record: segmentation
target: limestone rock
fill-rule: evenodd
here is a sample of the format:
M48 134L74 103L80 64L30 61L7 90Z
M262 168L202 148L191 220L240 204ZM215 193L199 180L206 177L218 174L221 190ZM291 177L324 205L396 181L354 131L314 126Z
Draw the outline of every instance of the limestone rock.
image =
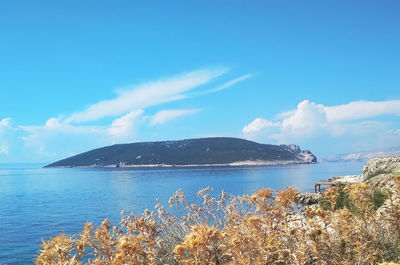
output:
M366 179L370 179L378 175L383 174L400 174L400 156L395 156L391 157L382 157L374 158L368 161L367 165L364 167L363 171L363 175Z

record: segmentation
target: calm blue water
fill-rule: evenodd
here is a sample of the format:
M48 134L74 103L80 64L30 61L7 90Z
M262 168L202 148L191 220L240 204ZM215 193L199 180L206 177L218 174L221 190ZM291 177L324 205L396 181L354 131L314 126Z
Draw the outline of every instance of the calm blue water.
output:
M139 214L146 208L152 209L158 196L165 205L170 195L179 188L189 195L193 194L203 187L210 186L214 187L216 192L223 190L235 195L239 194L250 193L260 188L267 187L277 189L292 185L302 191L313 191L313 182L339 175L360 174L364 163L324 163L314 165L296 165L230 168L226 167L213 168L167 169L44 169L37 166L11 165L0 165L0 263L13 264L31 264L42 238L46 239L61 232L75 233L81 230L83 224L88 221L98 223L107 217L116 225L119 221L121 210L134 211Z

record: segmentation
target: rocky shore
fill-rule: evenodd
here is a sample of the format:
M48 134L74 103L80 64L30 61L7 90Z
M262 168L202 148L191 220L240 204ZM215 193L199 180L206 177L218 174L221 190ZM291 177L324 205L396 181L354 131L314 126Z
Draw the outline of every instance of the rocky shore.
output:
M367 182L371 187L388 192L392 191L395 185L393 177L400 174L400 156L387 156L385 157L379 157L370 159L364 167L362 174L358 175L354 175L340 176L328 179L322 182L329 185L352 184L362 182ZM300 193L296 200L299 203L306 205L310 205L318 203L321 198L321 192L317 192L315 193Z

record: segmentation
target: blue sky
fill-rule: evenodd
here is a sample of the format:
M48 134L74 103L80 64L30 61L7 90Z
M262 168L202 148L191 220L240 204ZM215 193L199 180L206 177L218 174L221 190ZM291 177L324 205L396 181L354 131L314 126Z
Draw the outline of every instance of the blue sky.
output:
M0 162L49 162L97 147L117 143L179 139L212 136L242 137L264 143L296 143L320 156L400 146L400 2L395 0L381 1L115 1L0 1Z

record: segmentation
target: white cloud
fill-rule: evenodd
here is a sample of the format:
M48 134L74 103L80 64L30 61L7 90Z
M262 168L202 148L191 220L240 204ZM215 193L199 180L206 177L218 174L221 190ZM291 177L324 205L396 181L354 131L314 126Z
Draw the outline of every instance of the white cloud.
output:
M400 100L390 100L386 101L375 101L377 102L369 101L357 101L342 105L328 107L324 107L329 122L344 121L349 121L359 119L369 118L389 114L400 115Z
M144 110L134 110L123 116L114 120L111 125L107 130L110 135L115 139L116 138L121 138L129 136L133 133L135 123L139 117L143 114Z
M8 146L4 144L5 145L1 145L0 148L0 154L8 155L9 151L9 147Z
M99 133L104 131L104 126L93 126L79 125L79 126L62 123L60 122L59 118L51 118L47 120L44 126L19 126L22 130L32 135L36 135L44 133L61 133L74 134L95 133Z
M394 135L400 136L400 129L396 129L398 130L390 130L390 133Z
M67 156L66 154L71 155L102 145L107 144L109 140L106 126L77 126L64 123L60 123L59 118L51 118L42 126L18 126L23 133L20 137L22 139L24 147L33 150L29 152L30 154L35 153L42 161L58 159ZM24 153L28 153L25 149Z
M296 110L287 111L277 115L279 121L275 122L270 121L260 118L254 120L243 128L242 132L246 135L253 134L265 134L269 133L268 129L272 126L279 129L278 133L268 135L269 139L274 139L279 142L286 141L292 139L310 138L317 133L324 133L336 137L349 133L356 135L362 135L374 131L378 128L382 129L384 126L380 121L366 121L366 119L383 115L388 114L400 115L400 100L382 101L377 102L365 101L357 101L342 105L328 107L305 100L298 104ZM363 119L365 121L358 121Z
M11 125L11 120L13 120L9 117L8 117L6 118L5 118L1 120L0 121L0 129L5 128L9 128Z
M288 118L294 115L296 111L296 108L295 110L291 110L282 112L276 115L277 118L279 119L283 119Z
M307 100L304 100L298 104L296 111L290 116L286 118L281 122L282 126L282 131L289 134L293 134L297 136L302 135L310 134L319 127L324 125L326 121L326 114L323 105L314 103Z
M114 116L123 114L136 109L140 109L159 104L182 99L187 96L183 93L204 84L221 75L228 71L225 69L215 69L213 70L207 69L203 70L195 71L163 80L158 81L131 87L128 91L122 92L114 99L101 101L90 106L85 110L71 115L66 120L67 123L74 122L80 123L99 119L108 116Z
M275 123L265 119L259 118L257 118L249 124L244 127L243 129L243 133L248 134L257 133L264 130L268 128L275 127L280 127L280 123L278 122Z
M46 128L53 129L61 128L64 125L60 123L60 119L58 118L51 118L49 119L48 119L44 127ZM71 125L70 127L72 127Z
M312 150L317 156L322 155L328 155L361 151L387 148L400 145L400 124L397 116L395 119L388 117L382 118L383 115L399 115L400 100L376 101L378 102L364 101L354 101L347 104L335 106L326 106L305 100L298 104L296 109L283 112L275 116L275 120L269 121L261 118L257 118L247 125L243 127L242 136L249 139L266 142L283 144L294 143L298 144L305 148Z
M278 115L282 120L274 122L261 118L257 118L243 128L242 132L245 134L270 133L269 137L277 137L285 135L297 136L295 137L310 135L314 131L323 126L326 121L326 114L323 105L307 101L306 99L298 104L296 111L290 111L286 112L282 115ZM275 130L274 134L271 134L271 128L279 128L279 132Z
M194 114L200 111L201 110L195 109L185 109L183 110L163 110L156 113L152 118L150 122L150 125L155 125L160 124L160 125L177 118L182 116Z
M10 132L16 130L11 126L12 118L8 117L1 120L0 121L0 155L8 155L10 150L10 142L11 138L10 136Z

